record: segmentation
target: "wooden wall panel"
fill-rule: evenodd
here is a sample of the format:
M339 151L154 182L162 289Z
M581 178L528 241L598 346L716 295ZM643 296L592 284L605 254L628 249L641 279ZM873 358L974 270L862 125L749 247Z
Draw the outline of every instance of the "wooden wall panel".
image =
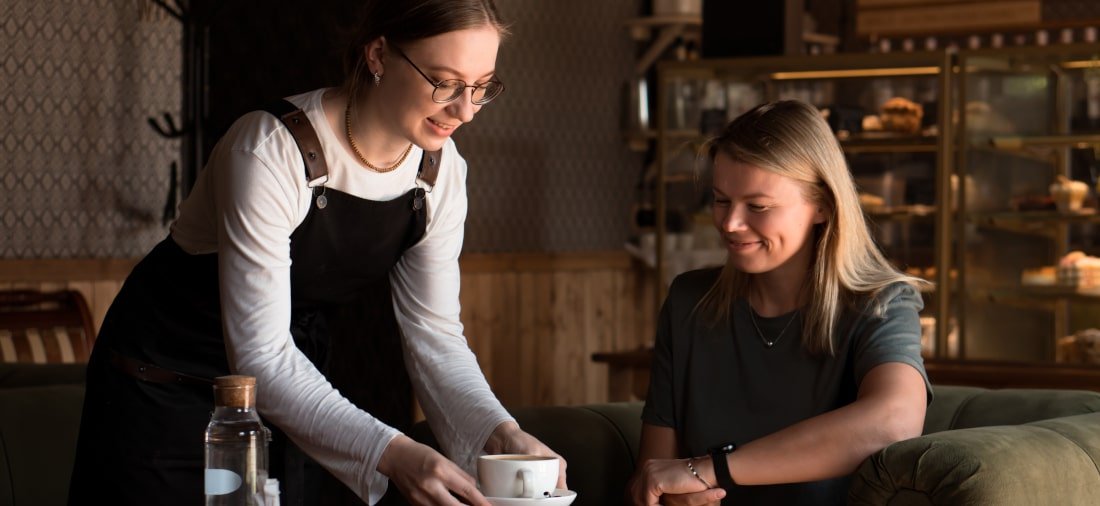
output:
M491 266L478 266L478 273L464 272L462 300L467 337L471 341L489 381L506 406L571 405L606 401L608 397L607 365L591 362L592 353L635 349L651 343L653 331L652 291L645 275L630 264L622 265L565 264L556 262L540 266L522 262L502 265L501 272L494 272ZM485 340L492 340L491 347L480 344ZM485 282L486 277L499 279L494 282ZM522 269L517 273L511 270L518 267ZM487 289L495 295L485 295Z
M620 252L598 252L594 253L473 255L462 258L461 317L468 341L494 391L506 406L569 405L603 402L608 399L608 365L591 361L592 353L637 349L653 341L654 318L652 277ZM20 260L0 262L0 289L24 288L44 290L71 288L84 294L98 329L109 306L136 260Z

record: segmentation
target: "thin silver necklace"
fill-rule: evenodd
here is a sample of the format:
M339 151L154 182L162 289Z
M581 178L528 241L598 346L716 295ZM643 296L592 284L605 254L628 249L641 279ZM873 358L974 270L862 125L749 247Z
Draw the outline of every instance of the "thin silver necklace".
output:
M755 317L755 311L749 303L748 305L750 312L750 319L758 336L766 347L770 349L780 340L799 314L799 310L796 310L787 323L776 337L774 340L768 340L765 336L758 324Z

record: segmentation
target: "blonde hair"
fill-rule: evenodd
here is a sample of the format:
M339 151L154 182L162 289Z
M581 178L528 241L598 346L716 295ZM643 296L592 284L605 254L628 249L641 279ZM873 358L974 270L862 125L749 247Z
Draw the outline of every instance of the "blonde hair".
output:
M814 106L799 101L787 100L760 105L735 119L715 138L708 143L710 163L720 153L738 162L793 179L802 186L804 198L826 212L826 222L814 226L812 237L814 244L811 265L802 288L809 302L803 313L802 342L809 353L834 355L837 347L835 329L842 311L864 297L874 299L884 287L897 282L904 282L916 287L930 284L924 280L902 274L883 256L874 242L859 204L856 188L837 140ZM695 307L711 317L711 324L729 316L735 298L747 297L752 276L737 269L727 260L718 279ZM885 301L874 301L873 314L883 315Z

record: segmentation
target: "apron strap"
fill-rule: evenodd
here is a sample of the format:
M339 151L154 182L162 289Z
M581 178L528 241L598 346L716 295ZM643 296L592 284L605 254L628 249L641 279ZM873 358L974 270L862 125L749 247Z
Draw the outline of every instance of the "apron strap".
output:
M306 169L309 188L325 184L328 179L328 170L319 139L306 113L285 99L268 103L263 110L273 115L283 123L294 138L302 156Z
M268 103L263 110L275 116L286 126L296 142L302 155L305 165L310 188L327 183L328 172L320 141L305 112L284 99ZM435 151L427 152L423 154L420 167L418 171L418 178L429 186L434 187L438 174L441 159L442 149Z
M430 187L434 187L438 174L441 158L442 149L429 152L424 152L421 160L421 164L418 173L418 178Z

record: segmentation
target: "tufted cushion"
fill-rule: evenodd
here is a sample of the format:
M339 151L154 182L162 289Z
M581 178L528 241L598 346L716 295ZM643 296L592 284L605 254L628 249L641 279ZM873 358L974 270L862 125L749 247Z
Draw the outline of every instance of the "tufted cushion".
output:
M863 463L854 477L849 493L849 503L855 505L1012 504L1094 505L1100 494L1100 412L1032 422L1024 425L982 427L946 431L898 442L877 453Z
M1001 389L991 390L974 387L950 386L936 386L934 400L927 413L924 429L924 435L947 430L998 425L1016 425L1051 418L1088 413L1100 412L1100 393L1088 391L1040 389Z
M935 400L927 412L924 436L894 443L864 461L854 476L849 493L849 503L855 505L1009 504L1095 504L1100 492L1100 393L1088 391L1020 389L987 390L982 388L937 385Z

